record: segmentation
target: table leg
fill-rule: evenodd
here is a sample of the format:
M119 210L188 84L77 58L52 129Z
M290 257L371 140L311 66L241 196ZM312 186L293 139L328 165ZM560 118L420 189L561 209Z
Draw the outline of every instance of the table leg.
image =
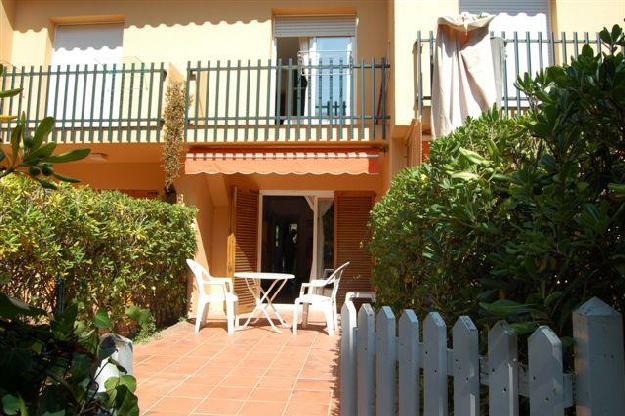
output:
M248 317L245 323L241 326L239 326L238 330L242 330L248 326L252 318L254 318L257 311L262 311L262 302L261 298L257 295L252 286L250 286L249 279L245 279L246 285L248 289L254 298L255 300L255 306L254 308ZM256 317L254 323L259 319ZM259 290L259 294L262 293L262 290Z
M274 306L273 301L277 295L282 289L286 283L288 279L283 279L281 284L279 288L274 292L273 296L267 299L268 306L273 310L280 322L283 327L288 327L288 325Z

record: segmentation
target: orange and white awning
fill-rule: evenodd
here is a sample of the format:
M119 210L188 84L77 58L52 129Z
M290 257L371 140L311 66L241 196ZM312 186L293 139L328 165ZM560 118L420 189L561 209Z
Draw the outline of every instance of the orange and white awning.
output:
M370 149L332 150L320 150L316 151L306 150L218 150L207 151L201 150L196 151L192 150L186 155L185 168L185 174L205 173L210 174L255 174L304 175L308 174L319 175L329 174L334 175L349 174L347 175L378 174L378 165L379 151Z

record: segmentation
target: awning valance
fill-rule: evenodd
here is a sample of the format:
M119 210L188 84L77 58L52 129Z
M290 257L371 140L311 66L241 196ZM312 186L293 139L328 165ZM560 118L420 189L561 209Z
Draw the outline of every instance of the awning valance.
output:
M210 174L275 174L286 175L290 174L301 175L311 174L316 175L330 174L335 175L347 174L351 175L368 174L378 174L377 161L380 153L376 150L322 150L318 151L302 150L227 150L195 151L191 150L186 156L185 167L185 174L205 173Z

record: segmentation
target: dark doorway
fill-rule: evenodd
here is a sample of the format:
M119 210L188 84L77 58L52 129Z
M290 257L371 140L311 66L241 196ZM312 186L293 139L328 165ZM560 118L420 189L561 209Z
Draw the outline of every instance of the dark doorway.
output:
M313 211L304 197L298 196L263 196L261 272L289 273L295 275L295 279L288 282L274 301L278 303L292 303L297 296L302 283L309 280L311 268L313 244Z

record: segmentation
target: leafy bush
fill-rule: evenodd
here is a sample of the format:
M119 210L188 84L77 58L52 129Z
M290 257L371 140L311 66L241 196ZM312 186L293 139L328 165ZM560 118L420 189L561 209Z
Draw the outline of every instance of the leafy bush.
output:
M533 163L526 163L509 176L505 190L507 197L504 207L513 231L502 233L499 249L492 256L492 278L484 284L484 289L497 290L505 300L483 305L494 318L503 317L528 324L527 330L543 322L561 333L570 333L570 314L582 302L592 296L598 296L621 311L625 310L625 145L625 59L619 49L625 46L625 37L620 27L616 26L610 31L604 29L599 36L609 52L595 55L589 46L584 47L581 55L568 66L548 68L545 74L533 79L527 77L519 83L534 105L527 122L521 124L540 144ZM505 224L497 224L501 230L511 228Z
M64 312L47 317L44 311L8 297L4 293L0 293L0 370L3 375L0 379L0 413L4 415L119 415L138 416L138 401L134 393L136 386L136 379L127 373L110 355L116 350L112 338L106 338L109 342L99 340L99 331L110 329L111 324L108 315L102 310L97 312L94 319L77 321L77 305L72 302ZM98 369L103 360L117 366L121 376L108 378L105 382L105 391L98 392Z
M195 236L192 224L195 209L151 200L134 199L116 192L107 191L97 192L88 188L62 185L52 192L22 178L4 178L0 183L0 282L4 291L44 309L51 311L55 297L55 283L58 278L64 283L65 298L77 300L80 317L92 316L97 309L104 308L109 311L118 331L127 332L129 322L126 317L127 308L134 305L150 309L159 324L176 319L183 311L186 296L185 259L193 255L195 248Z
M421 315L434 308L451 318L463 314L476 313L478 306L477 297L481 290L478 280L490 271L487 256L497 243L497 231L493 224L500 198L497 180L524 161L533 145L529 137L518 128L519 120L502 118L496 109L479 119L470 121L450 135L431 143L429 162L414 168L408 168L396 175L387 194L373 209L370 221L372 232L370 247L375 259L374 282L380 303L390 305L397 309L414 307Z
M598 55L587 45L570 66L550 68L532 80L528 75L518 83L533 105L526 116L505 121L494 111L432 143L429 163L399 173L384 199L374 207L371 218L372 238L370 248L376 261L374 276L380 302L399 308L412 307L422 313L436 308L454 319L461 314L482 314L485 324L504 317L521 333L529 332L539 324L547 324L562 335L570 334L571 311L591 296L598 296L620 310L625 310L625 61L618 49L625 45L625 36L616 25L611 31L601 31L601 39L610 52Z

